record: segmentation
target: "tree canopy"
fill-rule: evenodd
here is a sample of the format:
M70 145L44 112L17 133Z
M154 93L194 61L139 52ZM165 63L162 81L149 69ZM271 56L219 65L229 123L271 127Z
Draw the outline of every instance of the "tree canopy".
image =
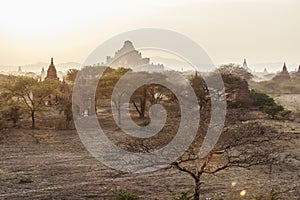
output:
M2 97L8 102L14 100L16 105L17 104L23 107L25 112L29 113L31 116L32 124L32 128L35 129L35 118L36 112L42 111L44 108L46 99L51 95L60 95L59 88L60 82L56 80L48 79L42 82L41 82L36 79L29 77L22 76L18 77L12 77L8 82L1 84L2 92Z

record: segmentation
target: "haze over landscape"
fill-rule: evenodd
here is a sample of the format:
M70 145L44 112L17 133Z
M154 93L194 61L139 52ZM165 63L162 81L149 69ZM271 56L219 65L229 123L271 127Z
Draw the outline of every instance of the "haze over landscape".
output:
M132 200L300 200L300 59L299 55L300 39L300 1L296 0L160 0L64 1L12 0L1 2L0 8L0 199L17 200L21 199Z
M262 71L266 66L270 72L281 70L283 62L287 63L290 71L300 64L298 49L300 42L298 38L300 34L299 19L300 15L299 10L300 2L296 0L279 1L257 0L251 1L245 0L241 1L231 0L218 1L214 0L210 1L206 0L174 1L167 0L163 2L154 0L141 2L136 0L124 1L86 1L82 2L56 1L49 1L45 2L30 0L25 2L13 0L1 5L0 10L2 16L0 20L0 70L7 70L7 66L27 66L39 62L48 63L49 57L55 57L57 63L66 63L71 62L82 63L93 49L112 36L122 32L144 27L151 27L168 29L179 32L193 39L205 49L217 65L228 63L242 63L243 58L247 58L249 66L258 71ZM23 70L34 70L34 68L27 67Z

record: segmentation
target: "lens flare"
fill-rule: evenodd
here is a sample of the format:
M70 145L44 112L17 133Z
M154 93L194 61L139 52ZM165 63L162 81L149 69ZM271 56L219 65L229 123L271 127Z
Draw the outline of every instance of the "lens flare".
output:
M242 197L246 195L246 190L242 190L240 193L241 198Z

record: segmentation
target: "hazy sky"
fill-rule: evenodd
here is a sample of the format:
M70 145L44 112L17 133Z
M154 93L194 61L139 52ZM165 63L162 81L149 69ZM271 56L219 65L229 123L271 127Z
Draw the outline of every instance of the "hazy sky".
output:
M300 64L300 0L294 0L214 0L163 0L138 1L140 0L118 1L109 0L103 1L64 1L60 0L42 1L16 1L1 1L0 10L0 65L22 65L41 61L48 62L50 57L54 57L57 63L72 61L82 63L92 50L104 41L115 35L123 32L145 27L158 28L164 28L179 32L188 36L202 46L217 64L232 62L241 63L243 58L247 58L249 65L257 63L272 62L283 62Z

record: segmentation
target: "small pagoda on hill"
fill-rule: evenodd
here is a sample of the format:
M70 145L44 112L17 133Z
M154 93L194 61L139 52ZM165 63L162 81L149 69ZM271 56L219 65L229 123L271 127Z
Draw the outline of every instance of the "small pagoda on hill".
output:
M286 64L285 62L281 72L276 75L273 79L273 80L280 81L286 81L291 79L291 78L286 66Z

